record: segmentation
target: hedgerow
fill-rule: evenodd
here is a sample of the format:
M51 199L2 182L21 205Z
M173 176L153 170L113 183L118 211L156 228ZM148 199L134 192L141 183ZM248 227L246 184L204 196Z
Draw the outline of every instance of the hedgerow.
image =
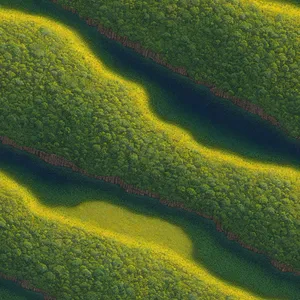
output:
M237 235L238 239L267 254L271 258L300 269L299 245L300 239L299 204L299 172L292 169L256 163L227 155L213 150L208 150L183 136L180 129L161 124L141 102L147 101L145 94L139 87L120 78L105 69L74 34L65 28L45 19L2 10L0 22L0 76L1 80L0 99L0 135L8 136L20 144L28 146L64 157L91 174L117 176L139 188L157 193L162 197L182 204L187 208L212 216L221 223L224 229Z

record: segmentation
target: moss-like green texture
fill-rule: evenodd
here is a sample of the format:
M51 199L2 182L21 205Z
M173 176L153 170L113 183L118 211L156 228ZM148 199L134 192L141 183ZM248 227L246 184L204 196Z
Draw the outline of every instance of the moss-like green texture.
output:
M56 33L54 27L35 23L29 16L27 21L17 18L13 21L3 16L0 23L0 75L1 79L0 114L0 135L6 135L23 145L29 146L62 156L93 174L119 176L127 182L140 188L150 190L168 199L182 203L186 207L213 216L222 223L224 229L237 234L240 240L266 253L272 258L288 264L300 270L299 247L300 240L299 203L299 177L297 171L251 163L233 157L227 158L216 152L203 149L195 143L176 142L162 126L158 128L157 121L151 121L151 112L141 109L132 85L121 82L112 74L108 77L96 68L97 62L92 64L85 61L89 51L76 52L77 45L72 38L65 38ZM173 130L180 133L179 129Z
M181 1L165 0L161 1L103 0L57 0L58 3L76 9L81 16L92 19L122 36L126 36L131 41L138 42L144 47L160 54L162 59L174 66L186 68L191 78L209 83L226 92L239 98L246 99L262 108L268 114L275 117L292 136L300 137L299 109L300 105L300 55L299 51L300 43L300 24L299 20L300 8L269 1L227 0Z
M3 300L42 300L45 298L41 295L39 295L26 290L20 287L15 283L6 280L0 279L0 299Z
M274 270L264 256L250 252L226 238L223 233L216 232L213 222L182 210L167 207L156 200L151 198L128 194L117 186L74 173L70 170L51 166L30 155L4 147L0 145L0 170L33 194L42 206L44 211L50 208L51 212L56 212L68 219L79 219L86 227L91 225L117 233L145 243L158 245L164 249L170 249L188 261L199 269L205 274L210 273L215 280L214 284L224 291L219 284L226 282L257 295L265 299L297 299L300 293L300 278ZM247 297L245 293L241 298L245 299ZM212 284L212 279L207 281ZM202 280L204 276L200 276Z
M1 173L0 178L0 251L1 271L6 274L21 279L29 280L31 285L42 289L58 299L67 300L86 299L90 300L137 299L217 299L238 299L220 291L217 287L206 283L177 263L164 253L150 250L136 245L127 245L112 237L99 235L45 218L41 218L31 212L28 205L36 200L26 194L17 183L10 180Z

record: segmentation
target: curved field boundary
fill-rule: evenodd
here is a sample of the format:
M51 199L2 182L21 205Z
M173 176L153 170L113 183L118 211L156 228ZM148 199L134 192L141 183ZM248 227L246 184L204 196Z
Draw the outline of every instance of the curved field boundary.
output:
M32 226L35 226L35 218L41 218L52 223L57 223L57 230L62 225L66 226L69 228L77 228L95 236L100 236L105 239L113 240L116 243L122 244L129 248L142 249L150 249L154 255L167 261L172 261L177 266L179 270L184 270L184 272L188 272L189 276L194 276L202 280L210 285L214 285L224 293L243 299L262 299L232 285L223 282L213 276L206 270L202 269L187 261L173 251L165 249L152 243L146 243L134 240L129 237L114 233L107 230L103 230L89 224L85 224L73 218L67 218L53 211L52 209L40 204L36 198L24 187L21 186L2 172L0 175L0 184L1 192L3 192L11 197L18 197L18 201L22 201L21 205L26 206L32 216Z
M161 57L163 56L149 48L144 48L140 42L133 41L125 35L120 35L112 29L107 27L100 22L94 20L91 16L93 13L82 12L83 9L76 10L75 8L81 5L80 1L73 3L63 0L49 0L60 5L65 9L77 14L87 21L90 26L97 26L99 32L109 38L119 42L125 46L133 49L138 53L146 57L151 59L157 63L166 67L174 72L188 77L197 83L208 87L214 95L228 100L247 111L257 115L271 124L281 128L283 132L297 139L300 137L291 132L291 128L287 129L278 118L274 112L270 114L263 108L261 104L253 103L245 97L239 95L239 97L231 95L230 93L226 92L209 82L202 80L195 80L186 67L181 65L174 66ZM233 1L229 6L239 5L239 4L247 6L249 10L254 6L263 13L265 17L271 20L278 16L284 16L291 19L291 20L297 27L299 24L298 18L299 12L299 7L281 1L275 3L271 1L257 0L243 1L237 2ZM286 117L278 116L286 123L287 123ZM97 8L101 8L101 4L100 2ZM265 106L270 112L270 107ZM124 4L124 10L127 10L126 6ZM164 49L164 54L168 52ZM209 2L208 6L212 4Z
M141 112L141 115L153 124L153 129L158 132L167 132L174 142L177 147L198 151L196 153L200 153L208 160L222 164L228 163L246 170L250 170L255 172L260 171L264 172L267 176L271 175L281 175L287 178L291 178L295 182L299 183L298 171L285 167L279 167L275 165L267 164L255 163L245 159L242 159L232 155L225 154L219 151L212 150L199 145L195 142L188 133L173 125L170 125L159 120L150 110L146 92L142 87L123 79L115 74L111 74L97 59L94 55L92 55L79 38L74 33L60 25L40 17L32 17L32 19L39 24L47 24L56 30L71 43L75 46L73 50L80 55L84 54L87 62L91 64L94 68L102 74L104 74L111 80L117 80L122 83L124 83L130 87L129 93L134 99L138 99L136 103ZM10 18L17 20L27 20L28 17L14 11L10 11ZM298 183L294 188L299 191Z
M34 155L45 162L51 165L69 168L73 171L82 174L86 176L100 180L120 186L124 190L128 193L142 196L146 196L157 199L163 204L172 207L180 208L187 211L195 213L205 218L213 221L216 225L216 229L221 232L224 232L229 239L237 241L239 244L245 248L255 252L265 254L258 249L248 245L242 242L238 236L231 232L226 231L222 228L222 224L216 219L212 216L207 215L197 211L194 211L185 207L183 204L179 203L173 202L168 199L161 198L161 196L155 193L146 190L142 190L135 187L125 182L120 178L116 176L105 176L93 175L88 173L84 170L79 168L74 164L57 155L51 154L28 147L19 145L15 142L8 138L0 136L0 141L3 145L7 145L19 150L24 151L33 155ZM287 265L280 263L275 260L271 260L272 265L284 272L292 272L296 275L300 276L300 272Z

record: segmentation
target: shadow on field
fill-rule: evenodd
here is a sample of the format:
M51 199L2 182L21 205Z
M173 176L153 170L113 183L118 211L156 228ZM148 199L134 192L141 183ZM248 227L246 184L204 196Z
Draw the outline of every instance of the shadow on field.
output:
M69 26L78 32L93 52L109 69L127 79L143 85L149 96L150 106L155 114L163 121L174 124L185 129L192 134L196 141L205 146L236 154L243 157L263 162L273 162L283 165L288 165L298 168L300 161L300 142L285 136L281 130L272 126L258 117L246 112L232 104L227 100L221 99L212 95L208 89L202 86L194 84L191 80L182 76L175 74L151 61L144 58L119 44L104 37L94 28L89 26L76 15L64 10L59 6L50 2L50 0L1 0L2 7L15 8L33 14L44 15Z
M30 155L12 149L6 146L0 146L0 170L4 172L19 183L27 188L39 199L41 203L50 207L72 207L89 200L107 202L135 213L161 219L182 229L193 244L193 262L201 265L208 269L211 273L223 280L234 284L266 298L297 299L300 293L300 278L287 273L283 273L275 269L263 255L256 254L243 248L235 242L228 240L224 234L216 231L214 223L199 216L179 209L169 208L154 199L127 194L118 186L91 179L79 174L74 173L67 169L51 166Z
M43 295L32 292L23 288L16 283L6 280L0 278L0 299L5 300L43 300L44 296Z
M88 26L76 16L45 0L0 0L0 4L5 7L17 8L26 12L50 17L64 23L78 31L98 58L112 70L125 78L142 84L148 92L152 109L162 120L173 123L190 131L199 143L211 147L261 161L274 161L281 164L297 166L300 160L299 144L283 136L280 131L270 126L265 122L235 107L228 102L212 96L208 89L194 84L190 81L159 66L112 41L101 36L95 29ZM297 299L300 293L300 278L280 272L273 268L264 256L253 253L228 240L225 235L216 231L213 223L196 215L162 205L156 200L127 194L116 186L87 178L64 169L51 167L35 158L0 146L0 168L18 182L28 188L44 205L73 207L89 199L100 200L105 199L111 203L122 207L136 213L160 218L182 228L193 243L194 261L206 267L209 271L225 281L231 282L250 291L265 297L275 297Z

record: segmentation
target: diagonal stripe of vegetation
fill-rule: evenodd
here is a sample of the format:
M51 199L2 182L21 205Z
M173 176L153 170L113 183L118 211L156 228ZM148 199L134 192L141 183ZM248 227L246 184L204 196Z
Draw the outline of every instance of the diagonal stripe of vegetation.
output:
M11 276L15 276L20 279L30 279L30 284L43 289L59 299L86 299L90 300L135 299L225 299L262 299L221 281L215 278L204 269L198 268L183 259L175 253L169 250L163 249L153 244L140 242L93 226L87 226L82 223L71 218L66 218L56 213L51 209L39 204L36 198L22 186L1 172L0 177L0 199L1 203L0 228L0 247L1 270Z
M209 273L213 275L217 285L222 291L222 286L218 282L226 282L248 291L265 299L297 299L300 292L300 278L275 270L264 256L252 252L243 248L235 242L228 240L224 234L216 231L213 222L191 213L176 209L167 207L155 199L151 198L128 194L118 186L88 178L83 175L74 173L70 170L51 166L30 155L1 146L0 151L0 170L20 185L26 187L39 203L38 207L45 212L56 212L68 219L78 219L87 229L96 227L124 235L132 239L145 242L148 246L154 244L166 249L170 249L194 265L199 267L203 275Z
M184 67L191 78L197 81L206 82L232 96L247 100L263 109L267 114L276 118L282 126L294 137L300 137L300 51L300 8L296 5L288 4L283 1L247 0L186 0L176 1L164 0L160 1L104 0L54 0L60 4L75 9L82 17L91 19L131 41L140 43L142 47L158 53L160 60L168 63L175 67Z
M0 99L0 135L5 135L24 145L60 155L93 174L118 176L137 187L157 193L171 201L182 203L186 207L213 216L222 224L224 229L237 235L240 240L268 254L271 258L300 269L299 248L300 239L299 202L299 172L290 168L254 162L221 152L208 149L196 143L188 133L175 126L161 122L150 110L147 95L143 87L123 79L103 66L75 33L63 26L41 17L35 17L18 12L1 9L0 15L0 76L1 80Z

